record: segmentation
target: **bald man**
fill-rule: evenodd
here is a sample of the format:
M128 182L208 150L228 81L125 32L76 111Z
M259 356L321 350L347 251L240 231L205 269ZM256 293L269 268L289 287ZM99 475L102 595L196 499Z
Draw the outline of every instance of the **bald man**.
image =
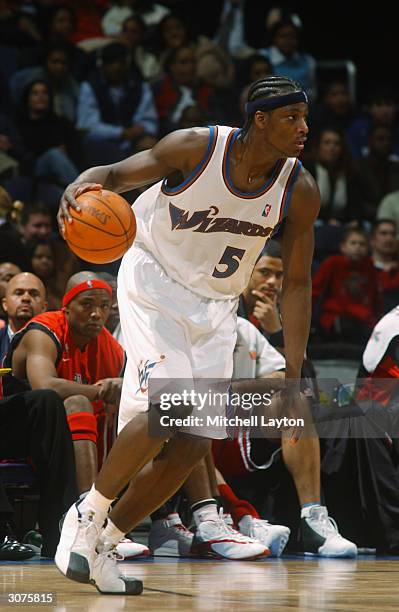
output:
M11 277L6 286L5 291L5 296L2 300L2 307L7 316L7 326L0 330L0 364L3 360L9 349L12 337L35 316L45 312L47 307L46 296L46 292L43 282L35 275L27 272L23 272Z

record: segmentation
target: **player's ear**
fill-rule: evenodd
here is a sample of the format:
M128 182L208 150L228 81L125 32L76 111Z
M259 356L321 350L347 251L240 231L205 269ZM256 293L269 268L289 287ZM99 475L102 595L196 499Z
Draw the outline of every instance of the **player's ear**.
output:
M43 304L43 307L42 312L46 312L48 307L48 303L46 300Z
M2 298L2 306L4 311L7 312L7 305L6 298Z
M263 129L268 125L269 117L269 113L267 113L260 111L256 111L254 117L254 121L256 124L258 128Z

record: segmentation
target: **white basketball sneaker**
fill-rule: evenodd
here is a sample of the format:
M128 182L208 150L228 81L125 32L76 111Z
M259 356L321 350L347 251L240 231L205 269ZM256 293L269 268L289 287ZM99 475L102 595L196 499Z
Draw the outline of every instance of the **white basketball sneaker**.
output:
M245 515L240 521L238 525L239 531L243 534L261 542L263 544L270 550L270 555L273 557L280 557L289 539L290 534L290 530L288 527L281 525L275 525L270 523L266 520L255 518L249 515Z
M149 546L152 555L157 556L184 557L188 557L192 556L191 550L194 534L185 527L177 513L172 513L165 519L157 520L152 522L149 535Z
M270 552L268 548L260 542L245 536L228 525L223 518L223 511L221 508L218 520L210 520L200 523L194 536L192 546L192 550L193 554L203 557L209 557L224 558L234 560L248 560L263 556L268 556Z
M80 501L71 506L66 515L63 522L60 539L55 556L55 563L59 570L67 577L78 582L84 583L88 583L90 578L90 568L91 562L96 553L95 549L103 522L100 523L94 510L90 509L84 512L79 510Z
M135 558L143 556L149 556L150 552L149 548L145 545L131 540L128 536L119 541L116 547L117 554L125 560L129 560Z
M142 593L143 585L140 580L133 578L129 578L122 576L117 566L117 560L123 560L118 553L115 546L109 545L93 557L91 562L90 583L94 585L100 593L104 594L125 595L138 595Z
M328 516L327 508L323 506L311 506L302 510L301 527L301 541L304 553L308 555L315 555L323 557L347 557L352 558L357 556L357 546L339 534L336 522L332 518Z

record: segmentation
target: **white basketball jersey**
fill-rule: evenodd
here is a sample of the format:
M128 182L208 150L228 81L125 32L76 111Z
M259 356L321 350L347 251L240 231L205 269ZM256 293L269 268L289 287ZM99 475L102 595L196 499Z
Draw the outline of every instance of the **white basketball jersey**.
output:
M224 126L210 127L208 147L205 156L189 177L176 187L169 187L167 179L152 186L137 199L133 207L137 220L137 232L136 243L149 251L172 279L204 297L215 299L230 299L239 296L247 285L258 256L274 229L286 215L293 185L298 174L301 164L295 157L278 160L268 181L254 193L241 192L233 184L230 177L230 157L233 144L241 130Z

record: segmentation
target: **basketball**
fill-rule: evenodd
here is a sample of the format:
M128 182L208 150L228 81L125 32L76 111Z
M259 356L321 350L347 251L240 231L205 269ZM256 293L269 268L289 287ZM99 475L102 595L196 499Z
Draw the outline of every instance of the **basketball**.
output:
M120 195L111 191L103 189L84 192L75 199L81 208L80 212L70 208L70 213L73 218L73 223L65 222L65 239L72 252L87 262L102 264L109 263L121 258L133 243L136 233L136 219L130 204Z

